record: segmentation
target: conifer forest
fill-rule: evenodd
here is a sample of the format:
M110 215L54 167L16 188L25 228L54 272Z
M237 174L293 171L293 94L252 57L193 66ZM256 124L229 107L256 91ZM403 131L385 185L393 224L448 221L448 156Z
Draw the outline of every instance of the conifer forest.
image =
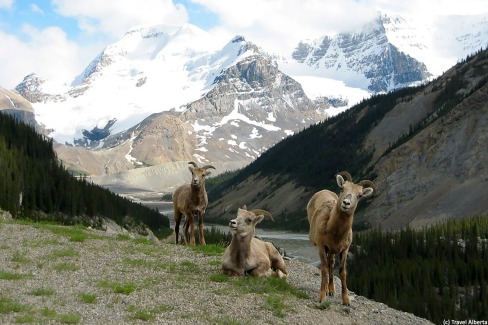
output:
M129 200L90 182L84 177L76 178L67 171L57 157L53 149L53 142L37 132L32 127L17 121L11 116L4 114L0 114L0 209L8 211L16 218L26 218L37 220L41 218L68 224L76 223L80 221L77 217L82 216L87 218L104 217L109 218L120 224L131 224L136 225L141 223L153 229L158 229L162 227L169 227L169 221L155 210Z

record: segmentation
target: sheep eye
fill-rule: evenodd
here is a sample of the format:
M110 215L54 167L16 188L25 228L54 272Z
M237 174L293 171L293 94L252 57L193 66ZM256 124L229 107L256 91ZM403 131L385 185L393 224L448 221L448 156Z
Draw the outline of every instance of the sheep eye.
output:
M357 197L359 200L362 196L362 194L358 194Z
M250 219L252 218L247 218L246 221L249 225L250 224L252 220Z

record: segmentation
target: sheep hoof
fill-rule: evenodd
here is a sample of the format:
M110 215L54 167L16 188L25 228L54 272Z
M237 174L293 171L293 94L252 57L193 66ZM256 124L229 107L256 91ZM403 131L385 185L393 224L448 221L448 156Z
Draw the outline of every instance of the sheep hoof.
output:
M330 297L334 296L334 292L329 292L328 291L327 296L332 296Z

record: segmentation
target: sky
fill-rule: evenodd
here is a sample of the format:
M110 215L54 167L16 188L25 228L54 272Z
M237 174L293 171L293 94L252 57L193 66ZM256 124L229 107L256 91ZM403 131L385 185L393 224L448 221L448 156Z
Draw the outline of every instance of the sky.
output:
M316 38L326 34L331 35L343 31L353 30L374 17L378 11L410 17L433 19L433 15L448 15L453 14L472 15L488 12L487 0L412 0L408 1L378 0L152 0L0 0L0 86L11 90L29 74L34 73L54 82L71 82L107 46L121 39L127 30L134 26L144 24L162 24L178 26L188 23L193 24L213 34L226 42L236 35L241 35L270 52L289 53L302 40Z

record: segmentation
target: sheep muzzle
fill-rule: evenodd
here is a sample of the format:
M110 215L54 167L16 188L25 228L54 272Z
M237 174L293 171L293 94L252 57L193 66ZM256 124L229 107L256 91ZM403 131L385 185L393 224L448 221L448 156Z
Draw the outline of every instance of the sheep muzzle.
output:
M237 221L234 219L229 222L229 227L234 230L237 229Z

